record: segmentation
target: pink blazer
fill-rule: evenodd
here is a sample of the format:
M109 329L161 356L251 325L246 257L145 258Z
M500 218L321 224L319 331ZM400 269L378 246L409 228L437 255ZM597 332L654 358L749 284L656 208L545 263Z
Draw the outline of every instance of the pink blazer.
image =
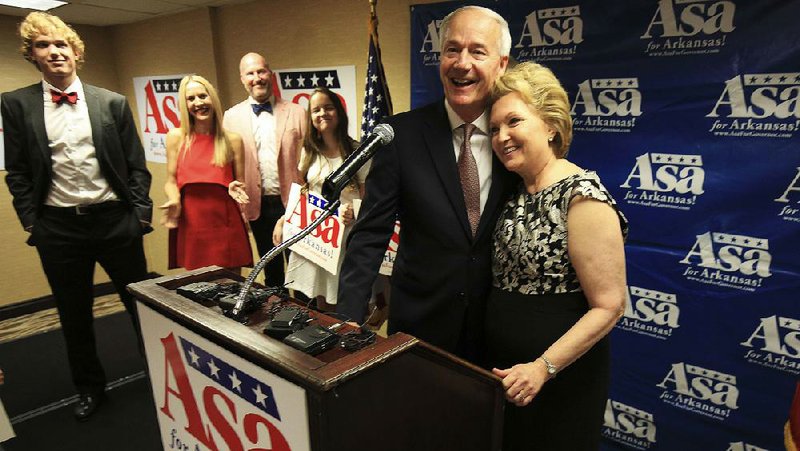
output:
M273 111L276 121L276 128L275 133L278 152L278 166L281 197L284 205L286 204L291 184L295 182L301 183L301 179L298 169L299 158L303 140L306 130L306 112L304 108L297 104L276 98ZM244 209L247 219L251 221L255 220L260 216L262 185L258 162L258 156L252 129L252 108L247 99L224 112L223 123L224 129L235 132L242 136L245 154L245 178L246 190L250 200Z

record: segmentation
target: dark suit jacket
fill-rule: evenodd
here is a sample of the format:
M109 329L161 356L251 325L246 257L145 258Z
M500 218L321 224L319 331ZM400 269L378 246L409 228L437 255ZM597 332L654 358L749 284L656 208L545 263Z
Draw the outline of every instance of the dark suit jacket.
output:
M389 332L406 332L451 351L455 349L464 325L468 303L476 303L481 312L491 284L491 237L501 205L513 183L513 177L493 155L492 186L481 219L476 237L472 238L452 143L452 136L443 99L433 104L391 117L386 121L396 130L393 142L378 151L366 182L366 193L357 222L349 238L340 278L337 311L359 322L363 320L373 284L392 232L396 213L401 221L400 243L391 279L392 286L389 319ZM473 324L466 327L483 327Z
M52 176L51 151L49 147L44 118L43 88L41 82L2 95L2 115L4 128L5 156L7 173L6 181L13 198L13 205L24 228L33 225L50 188ZM91 125L93 141L101 172L119 199L132 209L140 220L150 223L152 215L152 202L149 196L151 177L146 167L144 153L127 100L119 94L83 83Z

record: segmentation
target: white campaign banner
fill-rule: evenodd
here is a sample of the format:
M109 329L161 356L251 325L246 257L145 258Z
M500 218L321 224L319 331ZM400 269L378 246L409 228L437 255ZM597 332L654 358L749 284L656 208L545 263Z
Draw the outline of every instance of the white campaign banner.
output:
M326 219L306 236L289 248L334 275L338 273L338 263L342 245L345 226L341 219L340 213L338 210L335 214ZM322 214L328 203L320 194L309 192L303 192L299 184L293 184L288 198L283 229L283 241L287 240L298 233Z
M277 86L281 98L298 104L307 109L310 96L314 88L320 86L328 88L339 96L350 119L347 133L354 138L358 138L358 124L356 112L356 104L357 98L356 91L355 66L332 66L328 67L285 69L276 69L274 72L278 81Z
M133 78L138 117L141 130L142 143L144 148L147 161L166 163L166 135L169 130L180 126L180 116L177 97L180 81L186 74L137 77Z
M306 393L304 389L234 354L159 314L144 304L137 302L137 306L148 364L149 373L164 450L173 450L264 449L287 451L309 451L310 447Z

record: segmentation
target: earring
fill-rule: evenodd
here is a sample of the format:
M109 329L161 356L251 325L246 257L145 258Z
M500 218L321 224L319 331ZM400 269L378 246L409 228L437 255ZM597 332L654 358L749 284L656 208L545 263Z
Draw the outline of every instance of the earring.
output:
M554 136L550 136L549 138L548 136L548 142L552 142L554 140Z

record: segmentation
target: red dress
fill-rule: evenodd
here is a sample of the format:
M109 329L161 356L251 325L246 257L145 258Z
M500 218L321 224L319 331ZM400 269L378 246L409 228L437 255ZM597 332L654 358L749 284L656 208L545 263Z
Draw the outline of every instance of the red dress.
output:
M237 203L229 196L227 186L234 180L232 163L219 168L211 163L214 150L214 135L194 134L194 140L189 148L179 153L177 169L177 183L181 196L181 213L174 238L170 240L170 268L181 267L189 270L212 265L227 267L251 266L253 262L252 252L246 227Z

